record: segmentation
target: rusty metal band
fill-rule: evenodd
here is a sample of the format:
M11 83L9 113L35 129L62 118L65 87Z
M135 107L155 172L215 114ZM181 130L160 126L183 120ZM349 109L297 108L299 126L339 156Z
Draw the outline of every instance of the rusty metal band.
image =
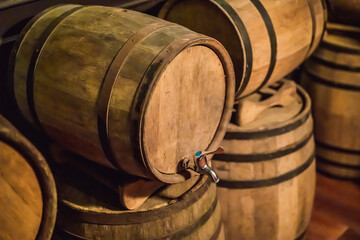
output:
M323 148L325 148L329 150L346 154L355 155L360 155L360 150L354 149L343 148L339 146L336 146L325 143L318 140L317 139L316 144L319 146Z
M335 167L339 167L354 170L360 170L360 164L359 164L354 161L354 163L353 165L351 164L336 162L333 160L319 156L318 154L316 157L318 162L322 162Z
M284 134L300 127L308 120L311 115L310 110L306 113L302 112L301 117L295 121L283 127L282 127L271 129L261 131L249 132L227 132L225 135L224 139L231 140L242 140L257 139L275 136Z
M43 11L30 20L25 26L17 37L17 39L14 44L14 46L10 54L9 60L8 77L7 81L8 89L9 89L8 94L10 97L11 104L14 106L16 113L17 111L20 115L22 113L21 112L16 100L14 81L15 66L16 62L16 57L20 47L21 43L32 26L43 16L58 6L53 6Z
M270 44L271 53L270 57L270 61L267 74L266 75L263 81L260 85L255 91L256 92L257 91L267 84L268 80L269 81L274 70L277 59L277 41L275 29L270 17L267 11L261 2L262 1L256 0L251 0L251 1L256 8L260 14L265 24L268 33Z
M34 122L38 128L42 129L42 126L38 116L35 108L34 89L34 84L35 78L34 80L35 69L38 62L38 58L46 42L51 34L59 24L69 16L80 9L84 8L84 6L80 6L69 10L65 12L51 22L47 27L42 33L39 38L34 48L30 61L27 74L26 89L28 106Z
M323 59L315 55L313 55L310 59L318 63L330 68L342 70L346 71L355 72L355 73L360 72L360 65L358 66L353 66L344 64L340 64L335 62L328 61L330 60Z
M223 224L221 220L220 221L216 230L213 235L210 239L211 240L217 240L220 234L223 227Z
M326 79L315 75L316 74L311 73L306 69L303 71L306 76L310 78L310 80L317 83L328 87L351 91L360 91L360 86L353 85L341 83L336 82L332 81Z
M344 165L335 163L332 161L328 159L323 158L319 156L316 156L317 160L317 171L324 175L341 180L356 180L360 179L360 166L358 167ZM324 167L331 167L335 168L340 171L337 173L328 169ZM352 173L354 173L348 176L345 172Z
M315 153L313 152L307 160L301 165L293 170L279 176L273 178L261 180L252 180L254 181L248 180L240 181L224 180L220 180L220 182L216 185L222 188L237 189L249 189L267 187L275 185L289 180L294 178L302 173L309 168L314 161L315 159Z
M275 152L265 153L243 154L225 154L215 155L212 161L229 162L244 163L248 163L263 162L268 161L277 160L277 158L280 158L293 153L299 150L308 144L313 137L312 131L308 136L307 136L301 141L297 143L290 145L285 148Z
M310 42L308 50L305 56L304 60L308 58L313 47L315 38L316 30L316 15L313 7L311 3L311 2L308 1L310 0L306 0L306 2L308 6L310 13L311 17L312 29L312 33Z
M207 211L195 222L191 223L191 225L175 233L169 234L171 235L164 236L158 239L167 240L172 240L185 239L185 238L190 236L191 234L195 232L209 221L218 205L218 200L216 195L211 205Z
M360 28L348 29L338 29L329 27L327 30L328 33L332 35L335 35L345 37L356 39L360 39Z
M240 89L237 89L236 94L237 98L244 91L248 84L251 76L253 64L253 54L252 47L249 35L245 25L238 14L237 13L226 1L222 0L213 0L216 2L226 11L234 22L239 34L244 47L243 51L244 53L242 57L243 58L245 57L246 62L245 67L245 69L243 69L244 74L242 80L241 78L242 82ZM238 88L240 84L239 79L241 77L236 75L237 84L236 88ZM236 72L238 71L237 69Z
M213 184L208 177L203 184L195 191L189 196L175 203L162 208L145 211L141 212L129 211L115 213L109 214L110 213L94 212L88 211L83 208L74 208L65 201L60 201L59 208L59 212L61 213L60 218L63 217L65 221L69 221L71 219L72 221L81 222L92 224L109 225L124 225L137 224L149 222L158 220L170 215L176 214L191 206L197 202L203 197L208 190L211 184Z
M183 239L189 236L200 228L209 221L210 218L212 217L215 210L218 205L218 201L217 197L215 197L211 205L207 211L196 221L192 223L187 227L176 232L168 235L157 238L155 239L170 240L174 240ZM58 234L70 240L90 240L90 238L87 238L70 232L64 229L58 229L59 233ZM210 240L216 239L220 232L221 228L222 225L220 220L219 225L212 237L211 236ZM154 239L145 239L147 240L152 240ZM97 237L101 237L103 236L99 236Z
M144 74L135 94L131 109L131 125L133 133L131 137L135 149L134 154L135 159L142 160L143 165L149 170L150 170L148 163L141 154L143 154L141 146L137 143L141 143L143 146L143 140L138 133L142 134L144 131L144 125L141 118L141 113L148 107L148 103L146 100L147 96L151 94L151 90L156 84L159 76L164 69L164 65L169 63L179 52L187 47L195 40L204 37L197 33L193 32L183 35L167 44L154 59L146 70L145 74ZM179 173L169 174L161 173L167 175L174 175ZM170 60L165 62L164 59Z
M112 92L116 82L118 76L127 57L134 47L139 43L145 38L155 31L159 29L170 25L170 23L163 21L161 21L148 25L137 32L128 39L116 54L107 71L100 89L99 94L97 101L97 111L98 133L100 142L103 150L105 154L108 159L114 166L120 170L122 170L122 168L115 158L110 145L109 136L109 127L108 123L109 105L110 101Z
M322 8L323 10L324 22L322 30L322 33L319 41L321 42L323 40L325 33L326 27L328 20L328 13L326 0L321 0Z
M319 45L322 47L336 52L340 52L352 54L360 55L360 49L357 49L345 46L336 45L326 41L324 41Z

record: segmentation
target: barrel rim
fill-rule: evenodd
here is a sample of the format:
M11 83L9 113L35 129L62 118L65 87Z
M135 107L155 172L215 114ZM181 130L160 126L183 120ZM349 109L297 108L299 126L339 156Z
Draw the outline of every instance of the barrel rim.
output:
M221 215L220 210L220 204L217 197L217 194L215 194L214 198L213 198L209 207L204 214L200 215L192 224L187 226L184 228L173 231L175 232L168 233L156 239L182 239L189 236L195 232L203 226L208 223L211 218L215 215ZM64 236L67 239L80 239L89 240L89 238L73 233L64 227L59 226L55 229L57 233ZM218 221L215 222L216 226L210 239L216 239L221 232L223 225L222 221L220 216L219 217ZM84 222L87 224L92 224L90 223ZM120 224L123 225L129 225L127 224ZM216 191L214 188L214 192ZM146 238L149 240L151 239Z
M0 116L0 124L3 126L0 126L0 140L13 147L32 167L35 173L39 183L41 189L43 201L43 211L41 221L37 235L36 239L40 240L47 239L51 239L55 224L57 212L57 195L55 182L50 168L47 163L45 159L42 155L25 137L20 134L18 130L7 121L4 117Z
M20 115L24 117L25 117L22 113L16 99L15 88L14 84L15 78L14 80L15 65L18 51L20 48L21 44L26 36L28 32L38 20L59 6L58 4L57 6L53 6L46 9L41 12L31 19L20 32L16 41L15 42L13 47L10 53L9 62L8 60L7 79L7 83L8 89L7 93L10 98L10 103L14 108L15 111Z
M207 193L212 184L210 180L207 176L203 176L194 187L182 196L175 202L159 208L155 207L144 210L123 210L108 212L104 212L100 210L86 210L81 206L67 200L61 199L59 201L59 209L68 212L73 218L84 222L96 224L118 225L143 223L163 218L164 215L173 214L177 213L194 204ZM190 194L192 198L188 198Z
M225 74L224 79L226 83L225 98L222 115L215 133L212 140L209 144L206 150L212 150L220 145L225 133L232 114L232 109L234 102L234 95L235 75L233 65L229 55L221 43L214 39L201 34L197 34L191 39L184 36L175 40L162 50L152 63L152 65L156 67L153 69L149 66L142 79L138 89L142 89L141 85L146 81L151 81L142 103L140 119L138 121L139 133L136 137L139 144L139 149L144 166L148 169L152 176L164 182L171 183L175 183L183 181L191 177L191 173L189 171L185 170L172 174L163 173L156 169L155 164L147 159L147 154L144 148L143 138L144 132L144 122L146 110L154 89L160 77L170 62L182 51L187 48L197 46L204 46L210 48L219 58L222 64ZM166 50L176 45L174 52L170 54ZM152 80L147 77L149 75L153 78ZM162 59L166 56L166 60Z
M296 83L297 92L302 99L304 104L300 112L295 116L287 121L277 124L277 126L270 129L262 129L250 131L248 130L232 132L227 132L224 139L229 139L227 140L236 139L241 140L258 139L268 137L281 135L291 131L300 127L303 123L307 121L311 115L311 102L310 97L307 92L303 88L303 87ZM282 79L278 82L283 83L287 81L293 81L286 79Z
M245 88L250 78L252 65L252 53L251 42L245 43L249 37L245 26L241 19L233 8L226 1L222 0L208 0L207 3L212 4L218 9L221 14L225 16L231 26L238 37L239 43L241 47L242 51L242 60L243 58L242 73L238 78L235 74L236 81L235 84L235 90L236 96L240 95L241 91ZM178 3L183 0L168 0L164 5L159 12L158 17L166 20L166 18L170 10Z

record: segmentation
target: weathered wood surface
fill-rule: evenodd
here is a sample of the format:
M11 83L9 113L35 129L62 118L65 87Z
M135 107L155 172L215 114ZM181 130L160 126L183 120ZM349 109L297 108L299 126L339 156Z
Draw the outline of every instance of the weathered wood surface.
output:
M57 207L57 198L55 184L50 170L45 160L35 147L27 140L6 120L0 115L0 187L1 191L0 196L0 220L1 224L0 231L0 239L13 240L25 239L50 240L55 223Z
M307 236L309 240L331 239L332 240L356 240L360 239L360 188L359 183L335 179L326 176L318 173L317 178L316 190L314 206L310 225Z
M13 89L16 102L25 118L45 131L49 136L66 147L97 163L123 170L131 174L156 179L169 183L180 182L197 173L182 169L180 163L184 157L191 158L199 150L214 149L218 147L225 133L231 114L234 96L234 75L231 59L222 45L214 39L198 34L180 26L144 14L123 9L94 6L65 5L60 7L49 9L36 17L25 29L12 58Z
M224 233L222 228L220 206L217 201L215 184L211 183L207 176L201 177L193 187L178 199L172 199L164 196L164 191L168 193L167 189L162 190L155 195L151 197L137 210L123 210L119 204L117 195L83 175L67 170L67 175L58 176L58 183L60 207L57 227L59 234L59 239L67 239L71 236L75 239L195 239L224 239ZM171 185L170 188L182 188L182 183Z
M326 19L326 10L322 0L296 0L284 1L262 0L248 0L244 1L234 0L212 0L208 1L200 0L173 0L166 3L159 15L161 18L181 24L193 30L216 38L224 45L231 55L235 68L237 84L237 97L250 94L265 85L270 84L282 78L305 60L316 48L322 36Z
M313 113L315 121L315 135L317 143L318 168L322 171L339 177L350 178L360 178L360 78L360 28L339 25L329 24L327 32L321 45L311 58L305 64L305 70L303 74L302 81L309 93L313 101Z
M310 220L315 188L315 176L314 143L312 131L312 118L310 112L310 98L301 87L297 86L296 96L293 103L286 106L272 107L266 110L250 123L240 126L231 123L222 145L225 150L224 154L214 156L212 164L219 177L218 192L227 239L245 239L249 240L266 239L270 240L281 239L303 239ZM257 93L241 100L246 102L248 98L257 99L260 103L278 91L286 81L282 80L274 89L263 89L261 94Z

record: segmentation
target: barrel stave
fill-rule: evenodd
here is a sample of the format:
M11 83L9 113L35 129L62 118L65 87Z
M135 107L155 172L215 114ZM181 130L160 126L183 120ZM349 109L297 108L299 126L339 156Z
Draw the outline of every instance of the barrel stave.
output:
M17 103L24 114L31 113L31 121L55 140L67 148L95 162L139 176L158 179L168 183L180 182L197 173L182 169L178 163L185 157L191 158L196 151L218 147L230 117L234 93L234 75L231 60L223 46L215 40L180 26L153 17L123 9L94 6L65 5L47 11L35 18L30 26L24 30L25 37L19 41L19 47L14 49L14 75L13 84ZM22 56L22 51L33 49L32 56ZM202 89L201 94L189 94L189 90ZM17 65L17 61L22 62L28 61L28 65ZM27 44L28 48L21 48Z
M213 166L221 179L218 185L219 200L221 205L226 237L230 239L242 238L247 239L302 239L305 235L310 220L315 190L315 148L313 132L313 122L310 112L310 98L302 88L298 86L296 102L301 99L302 106L297 113L284 117L283 122L278 119L271 124L267 123L265 127L255 125L251 129L251 124L240 126L230 123L223 144L226 153L213 157ZM268 111L268 115L273 113L278 115L279 111ZM267 116L261 114L262 118Z

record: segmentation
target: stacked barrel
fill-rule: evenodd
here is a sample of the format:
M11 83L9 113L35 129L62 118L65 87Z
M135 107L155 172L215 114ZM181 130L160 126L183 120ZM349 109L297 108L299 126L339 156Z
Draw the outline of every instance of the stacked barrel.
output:
M43 11L29 22L20 34L10 59L9 80L9 91L16 106L25 119L59 145L68 150L50 151L59 196L59 206L56 237L86 239L157 239L161 238L184 239L223 239L224 235L214 181L218 181L216 174L210 167L210 152L217 152L231 117L235 91L235 76L231 58L221 43L214 39L161 19L130 10L97 6L61 5ZM34 220L25 238L11 235L15 225L21 225L21 221L15 221L5 231L5 239L50 239L55 219L48 226L47 236L38 232L43 208L41 204L37 204ZM42 202L40 187L36 185L36 177L32 175L34 201ZM9 197L1 207L14 204L9 211L18 207ZM149 198L158 189L167 192L176 192L162 197L160 192ZM68 157L66 151L76 152L77 157ZM99 169L103 166L107 168L102 173ZM207 174L211 177L204 176L199 178L199 174ZM167 184L173 184L172 189L168 189ZM68 175L75 170L72 178ZM87 160L79 161L80 156Z
M236 78L236 103L233 110L233 116L222 144L225 154L214 156L212 163L220 178L218 185L218 192L227 239L304 239L310 220L315 190L315 154L313 130L313 121L311 115L311 102L308 95L300 86L289 80L280 80L310 56L318 45L323 35L326 18L325 4L321 1L241 1L231 0L227 1L215 0L206 1L196 0L174 0L166 3L159 16L181 24L194 30L213 37L222 42L229 52L234 63Z
M195 239L297 240L305 239L310 220L315 192L315 157L319 160L318 168L329 174L350 178L359 176L360 111L359 104L360 28L328 23L326 32L327 10L323 0L169 0L162 5L157 17L125 9L99 6L61 5L49 8L31 19L19 35L9 60L8 93L16 109L33 128L47 135L46 152L52 171L40 153L5 120L0 119L0 146L1 176L0 185L7 193L0 197L0 212L4 212L5 227L0 236L6 239L71 239ZM299 85L285 77L305 61L302 83L310 95ZM20 232L14 228L20 225L24 226ZM315 121L314 137L312 111Z
M335 24L328 24L327 32L320 46L311 58L306 62L302 80L304 85L308 90L313 100L313 111L315 119L315 130L317 147L318 165L319 170L330 175L342 178L356 179L360 178L360 83L360 28L350 26Z

